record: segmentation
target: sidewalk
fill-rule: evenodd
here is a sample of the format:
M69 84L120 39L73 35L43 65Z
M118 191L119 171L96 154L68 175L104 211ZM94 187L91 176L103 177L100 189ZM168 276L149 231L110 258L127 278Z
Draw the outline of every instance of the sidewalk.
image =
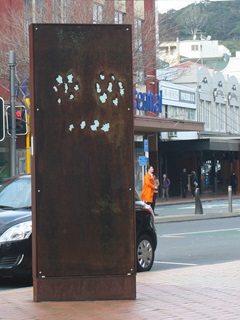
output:
M223 212L220 211L211 213L205 213L203 209L203 214L195 214L195 210L191 213L176 214L170 215L172 214L165 213L155 217L155 223L178 222L182 221L199 220L212 219L219 218L240 217L240 207L233 209L231 213L227 209ZM161 202L161 199L157 199L156 205L156 209L160 206L180 204L191 204L195 206L195 198L189 197L185 198L177 197L170 197L168 202ZM224 194L208 194L200 195L200 199L203 206L205 202L210 202L214 200L225 200L227 205L229 200L228 195ZM234 199L239 199L238 195L232 197L232 203L234 203Z
M164 320L203 320L207 319L212 320L230 320L239 319L240 309L239 296L240 298L240 261L211 265L197 266L184 268L141 273L137 274L137 300L126 300L83 302L45 302L37 303L33 302L33 297L32 288L27 288L4 291L0 292L0 320L11 320L15 319L22 320L73 320L77 319L84 320L143 320L147 319Z

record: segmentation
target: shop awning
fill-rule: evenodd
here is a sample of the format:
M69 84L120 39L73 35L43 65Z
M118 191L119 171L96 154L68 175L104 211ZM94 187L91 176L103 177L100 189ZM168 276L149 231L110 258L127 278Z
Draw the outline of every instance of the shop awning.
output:
M204 124L203 122L199 122L186 120L172 119L155 117L147 116L134 116L134 131L137 132L162 132L195 131L204 131Z
M210 138L208 139L184 140L180 140L161 142L161 152L178 152L182 151L187 152L208 151L220 151L225 152L234 151L239 152L240 150L240 140L232 140L217 138L219 139Z

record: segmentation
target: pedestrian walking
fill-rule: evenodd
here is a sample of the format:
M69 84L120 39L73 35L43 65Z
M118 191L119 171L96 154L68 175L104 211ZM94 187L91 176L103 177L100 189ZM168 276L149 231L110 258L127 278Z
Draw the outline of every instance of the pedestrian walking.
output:
M230 177L230 184L232 187L232 191L233 195L236 195L237 186L238 184L238 180L236 175L235 172L232 172L231 176Z
M187 197L188 189L188 175L186 171L186 168L184 168L181 174L180 181L181 189L182 193L182 197L185 198Z
M154 190L157 189L154 182L154 178L153 174L154 170L153 166L149 165L148 167L147 165L147 172L145 176L144 175L144 180L143 187L141 195L141 199L148 204L153 208L154 194Z
M168 178L166 174L163 174L163 179L161 184L162 192L162 201L168 201L169 197L169 188L171 183L169 178Z
M191 172L190 183L192 195L192 197L195 197L195 191L198 186L198 181L197 176L195 171L193 171Z
M158 195L158 191L160 183L158 178L156 178L158 177L154 175L154 182L156 189L154 190L153 203L153 204L152 208L155 216L159 215L155 213L155 208L156 200Z

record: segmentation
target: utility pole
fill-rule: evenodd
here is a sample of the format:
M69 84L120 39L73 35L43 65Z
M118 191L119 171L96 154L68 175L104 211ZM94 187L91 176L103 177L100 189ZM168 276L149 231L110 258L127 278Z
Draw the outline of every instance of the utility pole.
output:
M10 155L10 165L11 163L10 169L10 173L11 177L15 176L16 174L16 126L15 105L15 75L16 59L15 52L10 50L9 54L9 58L10 76L10 96L11 120L11 134Z

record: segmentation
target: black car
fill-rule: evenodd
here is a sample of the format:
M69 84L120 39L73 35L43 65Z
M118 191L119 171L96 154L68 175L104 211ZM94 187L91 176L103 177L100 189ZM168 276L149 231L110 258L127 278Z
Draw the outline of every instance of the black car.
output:
M135 199L136 221L136 238L137 260L137 272L145 271L149 271L152 267L154 260L155 251L157 244L157 237L154 222L154 214L152 208L141 200L137 192L135 192Z
M0 187L0 277L16 277L27 278L31 276L32 272L32 223L31 200L31 175L22 175L6 180ZM157 243L157 239L154 224L154 216L151 207L142 202L136 192L135 196L137 235L137 271L147 271L151 269L154 259L154 253Z

